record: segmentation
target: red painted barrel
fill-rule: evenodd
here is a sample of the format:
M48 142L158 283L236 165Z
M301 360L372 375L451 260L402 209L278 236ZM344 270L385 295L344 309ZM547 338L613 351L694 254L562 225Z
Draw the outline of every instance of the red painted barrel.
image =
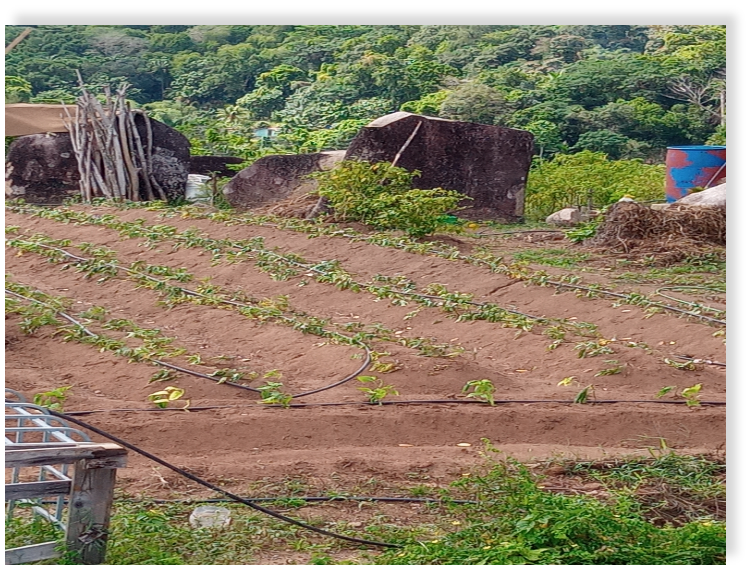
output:
M711 182L720 179L725 176L726 153L726 146L678 146L668 148L666 159L666 202L673 202L689 194L691 189L699 187L704 188Z

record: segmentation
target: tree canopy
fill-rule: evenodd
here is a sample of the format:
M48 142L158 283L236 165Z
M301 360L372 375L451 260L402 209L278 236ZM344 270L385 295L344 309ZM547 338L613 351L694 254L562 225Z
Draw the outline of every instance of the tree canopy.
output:
M538 154L546 158L585 151L605 154L610 159L662 160L666 146L725 142L725 26L707 25L660 26L598 25L454 25L307 25L85 26L38 26L6 56L6 102L71 102L78 95L77 70L90 90L129 83L129 98L152 115L187 134L196 151L254 158L263 154L343 148L362 125L383 114L399 110L529 130L535 134ZM252 135L259 126L275 126L280 134L269 142ZM7 46L26 26L5 26Z

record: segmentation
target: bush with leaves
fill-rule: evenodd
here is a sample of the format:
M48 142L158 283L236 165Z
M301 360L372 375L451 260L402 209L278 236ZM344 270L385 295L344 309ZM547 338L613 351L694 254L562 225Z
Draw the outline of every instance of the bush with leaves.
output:
M531 220L539 220L562 208L588 204L591 197L592 207L601 208L617 201L627 194L639 201L664 200L665 176L665 165L649 165L638 159L622 160L609 160L606 154L600 152L584 151L572 155L558 155L551 160L542 160L536 159L530 171L526 191L525 216Z
M354 221L361 222L379 229L393 229L402 230L412 237L420 237L434 233L441 225L441 216L450 211L457 210L459 202L467 197L456 191L439 188L429 189L413 189L413 179L420 175L419 171L409 171L386 162L372 164L360 161L345 161L333 170L313 173L312 177L318 181L318 194L328 199L338 221Z

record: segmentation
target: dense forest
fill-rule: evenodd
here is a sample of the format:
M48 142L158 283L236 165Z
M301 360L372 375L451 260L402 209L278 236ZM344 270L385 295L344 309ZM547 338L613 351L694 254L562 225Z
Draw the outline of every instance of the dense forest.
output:
M451 26L375 25L240 26L236 25L38 26L6 56L6 102L73 102L78 93L77 70L88 88L100 93L104 85L130 84L129 95L135 105L189 136L195 154L223 154L252 159L270 153L292 153L344 148L360 127L378 116L399 110L529 130L535 135L538 155L544 159L590 151L607 155L610 160L639 159L651 164L662 161L667 145L725 144L725 75L726 31L724 26L536 25ZM5 26L6 46L26 28L22 26ZM256 137L259 128L273 126L279 135L273 138Z

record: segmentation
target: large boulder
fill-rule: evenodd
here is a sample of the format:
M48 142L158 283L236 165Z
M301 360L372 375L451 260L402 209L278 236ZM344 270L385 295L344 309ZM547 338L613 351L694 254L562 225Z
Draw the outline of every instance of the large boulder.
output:
M325 152L295 155L269 155L261 158L235 175L224 188L223 192L228 202L236 209L247 209L259 207L295 196L309 193L316 188L316 182L306 177L311 173L331 169L344 158L345 151L329 151Z
M405 112L397 112L376 119L360 130L347 149L345 160L356 159L371 162L392 162L398 157L396 165L411 170L419 170L422 174L413 181L415 188L428 189L439 187L460 192L473 199L460 205L468 207L460 212L461 216L470 219L497 219L509 221L521 220L524 213L524 195L527 178L533 154L533 135L526 131L495 126L427 117Z
M22 198L29 203L60 204L65 199L79 194L80 176L76 159L68 133L49 133L22 136L15 139L9 147L6 159L6 198ZM184 197L190 161L190 143L186 137L174 129L161 122L149 118L152 134L151 160L154 177L169 198ZM136 114L135 119L137 129L146 148L147 130L144 115Z
M69 135L65 133L49 133L21 136L14 140L9 147L6 162L6 198L22 198L29 203L60 204L64 199L80 194L79 183L80 177L75 156Z
M211 176L215 172L217 176L224 177L232 177L236 175L238 171L230 168L230 165L236 165L241 164L245 161L241 158L235 157L209 156L202 156L191 156L189 170L191 174Z

